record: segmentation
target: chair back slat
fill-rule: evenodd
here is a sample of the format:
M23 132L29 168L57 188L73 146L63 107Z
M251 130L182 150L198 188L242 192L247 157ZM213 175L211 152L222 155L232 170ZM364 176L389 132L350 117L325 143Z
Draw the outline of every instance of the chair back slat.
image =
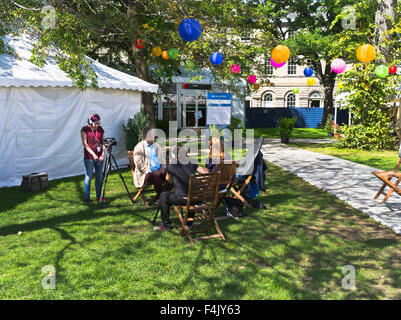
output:
M220 173L216 172L215 173L199 174L195 174L190 177L188 195L188 201L187 205L196 202L204 202L206 203L211 202L215 202L218 192Z
M216 167L215 172L219 172L221 173L220 180L220 184L228 184L232 183L235 177L236 173L237 163L235 162L231 162L229 163L222 163L216 164Z

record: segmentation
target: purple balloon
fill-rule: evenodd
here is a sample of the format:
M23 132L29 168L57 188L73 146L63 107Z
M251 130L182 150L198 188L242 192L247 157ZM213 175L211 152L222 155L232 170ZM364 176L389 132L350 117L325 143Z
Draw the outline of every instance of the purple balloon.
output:
M285 65L286 62L284 62L280 64L276 63L273 59L272 57L271 60L270 60L273 67L276 68L280 68Z

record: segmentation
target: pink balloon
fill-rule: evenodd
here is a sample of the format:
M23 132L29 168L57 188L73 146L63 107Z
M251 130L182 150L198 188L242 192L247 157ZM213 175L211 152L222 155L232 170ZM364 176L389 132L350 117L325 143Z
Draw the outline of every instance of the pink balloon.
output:
M251 75L248 77L248 81L251 85L252 84L256 83L257 79L255 75Z
M341 59L336 59L332 61L331 66L331 70L336 73L340 74L344 72L346 68L346 63Z
M233 73L239 73L240 71L240 66L237 64L232 64L230 68Z
M286 62L281 63L279 64L274 61L272 57L271 60L270 60L273 67L276 68L280 68L285 65Z

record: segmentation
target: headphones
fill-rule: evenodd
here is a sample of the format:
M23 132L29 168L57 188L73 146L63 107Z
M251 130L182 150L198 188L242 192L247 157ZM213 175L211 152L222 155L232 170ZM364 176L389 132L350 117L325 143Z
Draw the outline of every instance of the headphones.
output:
M88 123L89 125L93 125L96 122L100 120L100 116L97 114L92 114L88 119Z

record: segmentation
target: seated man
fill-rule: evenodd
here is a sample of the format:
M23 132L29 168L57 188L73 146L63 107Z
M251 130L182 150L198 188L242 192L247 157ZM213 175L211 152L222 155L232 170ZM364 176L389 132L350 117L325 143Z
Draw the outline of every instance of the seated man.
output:
M142 141L135 146L133 155L135 166L134 179L134 183L137 188L142 188L145 182L154 186L157 195L155 200L158 200L163 189L163 184L165 181L166 168L165 170L165 158L160 145L154 142L155 138L154 130L149 127L145 127L141 133Z
M170 213L170 206L175 204L180 205L185 205L187 201L184 197L186 197L188 193L189 183L190 176L196 172L203 174L210 172L206 169L201 167L197 164L190 163L183 164L178 157L180 148L179 147L172 151L172 157L175 163L170 163L167 168L167 181L174 183L174 192L163 192L160 196L160 201L161 217L162 223L153 229L158 231L167 230L171 230Z

